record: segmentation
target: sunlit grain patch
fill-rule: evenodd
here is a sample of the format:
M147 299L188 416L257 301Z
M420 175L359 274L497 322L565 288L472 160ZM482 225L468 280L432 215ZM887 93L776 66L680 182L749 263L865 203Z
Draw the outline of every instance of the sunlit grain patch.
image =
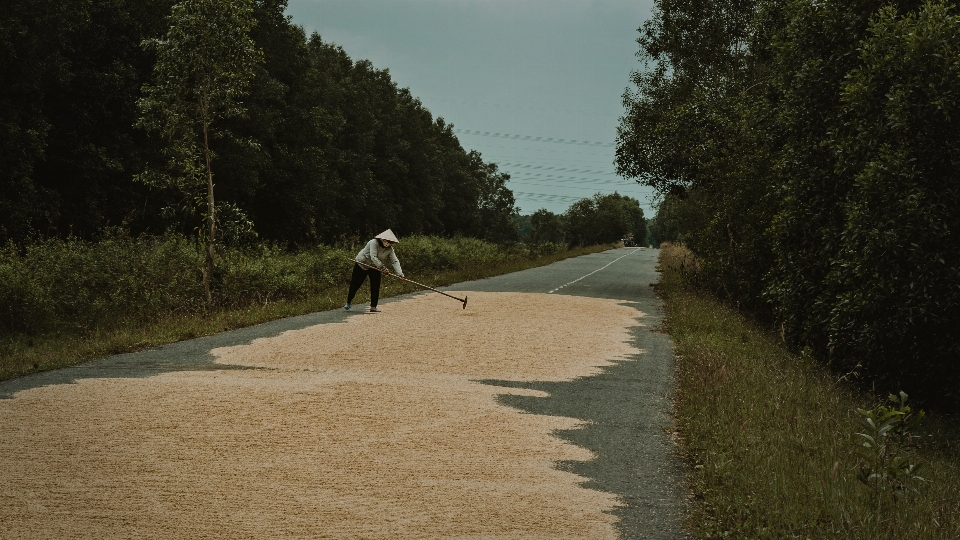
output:
M497 403L496 394L512 393L543 397L542 392L482 385L477 379L562 380L593 374L612 359L637 352L626 343L638 312L613 301L550 295L471 293L468 310L438 295L421 296L385 305L383 314L354 316L346 323L317 326L214 352L222 363L267 367L263 370L170 373L146 379L99 379L26 391L0 405L0 525L15 537L194 536L269 537L390 537L615 538L612 495L582 488L583 478L554 468L555 461L592 459L590 452L551 436L551 432L577 428L576 419L525 414Z

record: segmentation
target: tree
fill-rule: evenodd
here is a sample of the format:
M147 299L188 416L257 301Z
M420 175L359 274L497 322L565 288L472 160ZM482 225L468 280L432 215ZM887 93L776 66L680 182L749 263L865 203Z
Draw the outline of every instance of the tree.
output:
M532 221L532 215L518 215L513 216L517 224L519 236L523 242L527 242L531 241L531 233L533 232Z
M34 235L97 238L105 225L125 222L140 230L147 223L156 224L152 203L145 204L148 187L128 181L141 168L144 154L154 151L152 143L132 126L139 115L136 103L140 88L153 66L153 57L138 45L143 39L161 34L172 0L100 0L93 2L38 0L6 0L0 13L0 241L22 242Z
M568 226L567 240L573 245L587 245L616 242L630 234L645 241L647 233L647 225L638 201L633 198L616 193L605 195L599 193L590 198L585 198L572 204L565 215Z
M158 132L166 143L164 153L169 159L167 173L148 171L138 177L149 184L177 186L197 208L202 206L203 197L196 188L206 187L206 207L200 234L206 253L203 282L208 303L212 301L210 286L214 263L218 216L214 190L213 160L217 156L211 147L211 140L232 136L218 127L221 120L244 115L245 111L242 101L263 55L249 35L255 23L252 0L184 0L173 7L169 20L170 25L165 38L144 41L144 45L156 51L157 59L153 74L154 83L142 86L143 98L137 102L142 114L139 125L152 132Z
M783 0L657 0L654 16L639 29L640 58L648 68L631 74L635 89L624 94L625 115L618 129L617 172L655 188L661 197L670 196L684 217L676 232L700 258L703 278L718 293L758 312L769 308L761 299L764 289L763 278L773 263L766 232L779 203L771 194L770 172L781 133L771 124L777 118L768 105L772 50L770 36L783 26Z
M637 200L628 196L621 195L616 192L612 194L596 197L596 206L597 212L595 220L595 231L600 242L614 242L629 236L633 236L644 243L647 235L647 226L642 209Z
M481 189L478 203L480 223L480 236L492 242L503 243L516 242L519 238L519 228L514 216L519 212L515 204L515 199L511 190L505 186L510 177L507 173L499 172L497 164L492 163L482 165L479 172L481 180Z
M558 244L562 244L565 240L563 217L553 213L545 209L539 209L530 216L531 230L530 236L532 244L540 244L548 242Z
M651 242L654 247L658 247L662 242L675 242L682 241L682 232L680 228L688 224L683 215L685 201L674 195L667 194L658 202L656 215L649 222L649 234L652 240Z
M960 376L960 351L955 330L960 327L960 193L960 119L956 114L960 89L960 15L947 3L928 3L915 12L901 13L892 6L883 7L871 17L868 35L858 45L860 64L846 75L839 118L844 126L831 141L839 157L836 170L850 180L848 193L840 203L845 219L823 287L829 294L829 339L835 353L857 361L865 373L901 383L908 378L925 392ZM955 381L944 394L960 402Z
M465 152L449 124L391 78L389 71L368 61L351 59L342 48L307 33L286 15L287 0L251 0L255 22L248 36L264 56L254 69L237 114L212 119L206 143L192 111L158 104L193 99L175 88L190 86L186 47L214 56L216 47L197 47L206 28L171 32L171 9L177 0L110 0L58 2L51 0L10 0L0 12L0 241L23 242L34 236L74 236L95 240L107 225L124 225L134 233L172 230L197 236L194 225L201 221L200 242L209 237L204 150L209 149L215 170L214 241L218 244L253 232L249 222L256 222L256 236L291 247L330 242L391 227L400 234L462 235L510 241L516 236L508 220L513 212L510 191L477 152ZM165 128L167 112L197 135ZM175 145L193 137L194 149L179 156ZM154 69L160 56L173 80ZM201 15L181 4L178 17ZM140 99L156 106L149 116L138 104ZM228 33L209 33L218 39L235 39ZM143 39L163 37L144 48ZM192 173L181 166L193 158ZM142 91L145 83L154 90L149 96ZM176 52L163 54L160 44Z
M808 350L846 372L854 369L866 380L919 389L924 395L960 404L960 347L954 330L960 323L959 242L958 119L960 18L951 2L910 0L749 0L725 3L714 0L657 0L653 18L641 28L640 57L653 68L632 74L636 89L623 96L627 110L618 132L617 171L654 187L662 198L654 230L656 241L677 237L700 258L698 282L760 316L773 318L785 341Z

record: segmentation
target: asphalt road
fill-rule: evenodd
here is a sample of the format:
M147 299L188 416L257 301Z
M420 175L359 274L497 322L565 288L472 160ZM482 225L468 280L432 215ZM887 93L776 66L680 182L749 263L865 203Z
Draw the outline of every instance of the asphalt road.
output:
M672 452L670 436L674 361L669 336L656 331L661 321L661 304L650 287L658 278L655 268L658 250L623 248L561 261L551 265L487 279L453 285L450 290L539 293L595 297L619 300L637 310L640 325L632 329L633 345L642 352L603 370L600 374L567 382L539 382L481 381L491 385L530 388L550 393L548 398L502 395L502 403L531 413L571 417L585 421L586 427L556 434L560 437L592 451L598 458L590 462L559 462L558 467L590 479L584 486L616 494L624 504L614 510L622 538L686 538L682 525L685 498L681 465ZM221 364L214 364L210 349L248 343L255 339L313 325L342 321L359 313L338 310L295 317L134 353L114 356L73 367L0 382L0 398L10 398L20 390L54 384L68 384L83 378L111 378L144 377L171 371L232 369ZM382 306L398 299L385 299Z
M501 402L533 413L573 417L590 422L587 428L557 434L562 438L589 449L599 457L595 461L562 463L559 467L592 479L584 486L617 494L625 505L613 512L620 520L618 526L624 538L687 538L681 525L686 497L682 484L682 466L674 455L670 437L674 364L672 344L668 335L657 331L662 321L662 304L650 285L660 279L655 269L659 250L625 248L571 259L540 268L457 285L457 289L468 290L562 294L621 300L644 314L640 325L632 330L634 346L644 352L605 370L599 375L567 382L527 383L484 381L490 384L537 389L549 392L550 398L504 396Z

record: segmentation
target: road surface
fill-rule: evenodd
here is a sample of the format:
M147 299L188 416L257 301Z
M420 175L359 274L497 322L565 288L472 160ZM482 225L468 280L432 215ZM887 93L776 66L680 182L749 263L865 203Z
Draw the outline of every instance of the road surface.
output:
M681 470L670 441L673 358L669 336L659 332L660 303L649 286L656 281L656 250L624 248L562 261L548 266L444 288L472 295L467 307L430 292L385 300L380 314L336 311L310 314L0 383L0 529L18 537L230 536L318 537L681 538L685 496Z

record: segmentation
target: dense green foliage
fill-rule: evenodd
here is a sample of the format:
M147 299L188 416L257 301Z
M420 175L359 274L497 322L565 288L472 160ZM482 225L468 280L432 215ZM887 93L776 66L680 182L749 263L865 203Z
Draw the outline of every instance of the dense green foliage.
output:
M650 220L648 229L651 239L651 244L657 247L664 242L676 243L679 239L679 232L685 221L685 213L691 206L677 196L668 194L661 199L657 206L657 212Z
M135 211L144 225L162 226L146 217L158 208L145 189L130 182L153 147L133 125L136 120L136 97L152 66L152 57L139 47L144 38L159 35L172 3L154 0L112 0L93 2L46 0L15 0L6 2L0 13L0 239L22 239L32 234L89 234L109 223L118 224Z
M654 17L642 27L639 42L648 69L634 74L636 89L623 97L628 110L618 133L618 171L656 188L664 198L652 229L664 239L680 239L699 255L701 283L741 306L774 319L784 339L841 368L926 400L940 399L960 404L960 245L960 115L960 21L951 2L754 0L730 2L661 0Z
M605 195L599 193L590 198L584 198L571 205L564 214L555 214L545 209L540 209L530 216L530 231L526 238L528 242L535 244L567 244L575 246L582 246L617 242L629 236L633 236L643 241L647 236L647 222L637 200L633 198L616 193Z
M628 235L634 235L640 238L646 238L647 224L638 201L634 198L613 193L608 195L597 194L592 198L586 198L574 203L564 215L567 225L567 241L575 245L589 245L619 241Z
M530 221L531 229L529 237L529 241L535 244L540 244L548 242L558 244L564 243L566 236L565 231L566 223L562 215L555 214L545 209L539 209L530 216Z
M219 137L210 142L220 164L216 170L217 201L246 213L261 239L300 245L368 235L391 226L401 236L412 234L467 235L499 241L516 240L513 194L504 183L509 178L475 152L466 152L453 134L451 124L434 116L406 89L396 87L388 71L352 59L340 48L304 31L284 17L285 0L254 0L252 38L264 57L249 85L249 96L240 103L247 115L223 120ZM105 226L126 223L134 232L175 230L195 235L194 204L181 190L131 182L134 175L165 168L164 140L134 126L139 116L137 104L158 60L155 48L141 48L142 41L161 38L169 31L172 0L106 0L97 2L36 0L11 0L0 13L0 241L11 239L20 243L33 236L99 238Z

